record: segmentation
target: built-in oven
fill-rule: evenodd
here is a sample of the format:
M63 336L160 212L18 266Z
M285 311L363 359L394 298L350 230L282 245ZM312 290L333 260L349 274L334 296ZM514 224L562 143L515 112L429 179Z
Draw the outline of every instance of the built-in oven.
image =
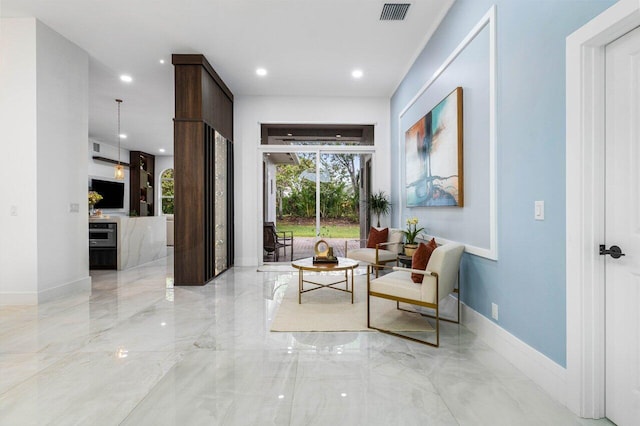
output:
M96 247L103 248L117 248L117 223L89 223L89 247L92 248Z
M101 222L89 222L89 257L90 269L117 269L117 223Z

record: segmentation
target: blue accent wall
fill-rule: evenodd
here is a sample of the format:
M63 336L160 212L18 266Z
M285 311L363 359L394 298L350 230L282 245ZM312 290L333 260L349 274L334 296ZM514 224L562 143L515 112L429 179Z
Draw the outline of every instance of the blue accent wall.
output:
M467 305L487 318L491 318L491 302L499 305L499 326L566 368L565 204L565 38L614 3L608 0L587 1L457 0L391 98L391 126L392 166L396 166L403 157L404 141L400 139L399 128L398 115L494 3L497 7L497 160L498 261L467 254L463 258L461 274L462 299ZM398 173L392 172L392 204L405 204ZM415 208L405 211L405 216L418 216L421 225L429 226L429 208ZM535 200L545 200L545 221L534 221L534 204ZM448 236L446 227L440 224L430 229L430 233L455 240L461 239ZM404 219L398 216L396 208L391 222L402 227ZM473 158L465 157L465 168L475 166ZM472 62L465 68L469 74L477 73ZM465 125L465 139L474 131ZM465 117L475 112L465 108ZM450 90L459 84L452 80ZM489 226L485 219L478 226Z

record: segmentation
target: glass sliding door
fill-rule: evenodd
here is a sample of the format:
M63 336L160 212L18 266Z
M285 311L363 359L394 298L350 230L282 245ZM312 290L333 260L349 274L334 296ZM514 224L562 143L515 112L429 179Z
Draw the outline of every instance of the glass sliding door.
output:
M263 197L263 262L285 262L308 256L312 245L317 235L317 213L316 200L317 196L316 179L316 152L264 152L262 165L263 187L262 193ZM271 227L276 231L276 236L270 231ZM293 241L290 240L293 233Z
M315 152L299 152L297 154L299 161L299 166L297 172L291 177L292 184L288 199L283 204L291 214L291 220L303 226L301 233L307 236L317 236L318 221L316 220L317 214L316 200L317 196L316 177L317 163L317 156Z
M221 134L215 131L214 186L215 195L214 208L214 235L215 247L214 256L215 274L216 276L227 269L229 264L228 257L228 231L227 227L228 221L228 197L232 195L227 192L228 188L228 180L229 176L227 152L227 140Z
M265 225L274 222L277 232L293 233L293 255L288 247L277 249L271 240L265 237L263 243L263 262L283 262L312 256L315 243L320 239L326 240L333 247L335 256L344 256L346 242L350 248L360 247L358 239L363 238L361 229L367 226L367 200L368 196L371 154L358 152L325 151L318 149L307 151L301 149L288 152L265 152L263 156L262 172L264 185L263 190L263 218Z
M233 263L233 240L234 230L232 221L233 217L233 143L213 128L205 124L204 129L204 156L203 160L204 172L204 199L201 231L204 236L204 275L208 281L228 269Z
M235 213L234 206L234 201L233 197L235 192L234 187L234 146L233 141L226 139L227 147L226 155L227 161L226 173L227 177L226 182L226 191L227 195L226 202L226 214L227 242L226 246L227 258L226 266L230 267L235 264L235 245L234 238L235 232L234 217Z
M262 191L263 201L262 215L264 223L275 222L278 230L292 231L294 235L294 259L313 256L313 246L318 239L336 239L334 250L339 255L344 253L345 239L357 239L368 231L368 216L367 207L368 191L371 186L371 158L375 151L374 144L375 124L260 123L261 150L263 154L262 175L264 186ZM273 250L263 247L263 261L274 261ZM277 259L282 262L290 260L288 255Z
M319 208L319 236L326 241L332 247L336 256L344 256L345 243L349 243L359 238L360 232L359 226L360 216L361 178L361 155L356 153L320 153L320 160L319 186L320 192L317 201Z

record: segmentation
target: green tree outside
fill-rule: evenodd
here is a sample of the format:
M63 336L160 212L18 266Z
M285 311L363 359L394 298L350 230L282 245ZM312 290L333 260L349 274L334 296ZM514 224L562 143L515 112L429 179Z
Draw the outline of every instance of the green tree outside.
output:
M174 214L174 169L168 169L162 173L160 181L161 183L161 194L162 210L163 214Z
M356 155L348 154L322 154L320 167L322 176L321 183L320 211L322 219L337 219L354 223L358 223L359 217L359 168ZM276 191L277 213L279 219L292 218L315 219L316 186L315 181L303 177L306 171L315 177L315 153L301 153L297 155L300 161L298 165L278 165L276 175Z

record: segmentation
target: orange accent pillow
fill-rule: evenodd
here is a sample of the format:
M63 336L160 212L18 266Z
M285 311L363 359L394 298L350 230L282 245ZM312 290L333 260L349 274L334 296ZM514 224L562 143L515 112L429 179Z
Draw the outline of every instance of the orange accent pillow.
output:
M431 255L437 246L434 238L426 244L421 242L418 248L414 253L412 257L412 269L425 270ZM412 282L422 284L425 275L415 273L411 273Z
M434 237L426 244L432 248L432 251L436 249L437 248L437 244Z
M389 228L385 228L381 230L371 227L367 243L367 248L376 248L376 244L386 243L388 239Z

